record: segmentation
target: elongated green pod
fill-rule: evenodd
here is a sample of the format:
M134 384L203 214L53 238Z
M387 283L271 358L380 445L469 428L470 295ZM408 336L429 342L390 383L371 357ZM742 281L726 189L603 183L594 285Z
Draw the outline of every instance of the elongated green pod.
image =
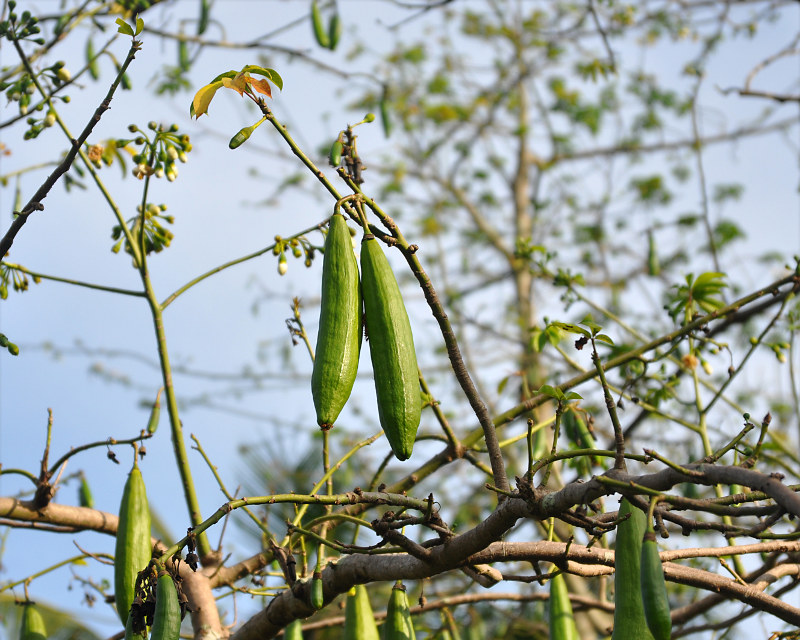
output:
M660 274L660 265L653 233L651 229L648 233L648 274L651 276L656 276Z
M385 94L381 99L379 104L379 108L384 136L388 139L391 135L393 127L389 110L389 105L388 98Z
M157 393L157 396L152 406L150 416L148 420L147 430L149 434L154 434L158 428L160 417L160 407L161 409L160 399L163 388L160 388Z
M357 262L353 250L350 233L344 217L340 214L332 216L325 246L323 266L320 320L311 381L312 392L318 423L322 429L330 430L350 395L357 374L362 332L361 327L362 303Z
M302 624L300 620L295 620L288 625L287 625L284 631L284 640L303 640L302 628Z
M325 29L317 0L312 0L311 5L311 19L314 36L318 45L324 48L330 48L330 42L328 34Z
M248 140L254 130L255 127L249 126L241 129L233 136L229 142L229 149L235 149L242 145L246 141Z
M618 525L615 546L615 571L614 580L615 600L614 623L612 640L627 640L634 638L645 640L654 640L649 630L645 617L640 585L640 566L643 534L646 526L646 515L640 510L632 506L627 499L622 498L618 516L631 514L629 518Z
M43 618L38 610L33 603L29 602L23 606L22 622L20 630L20 640L47 640L47 633Z
M655 640L669 640L671 633L671 619L666 584L660 559L652 523L648 523L648 527L643 537L641 556L641 591L645 617L647 625Z
M156 589L156 597L155 610L151 632L150 640L179 640L180 634L181 614L177 591L172 577L165 569L159 572Z
M393 586L388 605L386 621L383 627L383 640L416 640L414 629L405 587L399 582Z
M197 34L202 35L207 29L209 24L210 16L210 5L209 0L200 0L200 12L197 29Z
M330 19L328 27L328 45L331 50L335 49L341 37L342 31L342 25L339 13L337 9Z
M134 464L125 485L119 511L119 518L115 549L114 573L115 581L115 601L118 614L123 624L126 623L134 595L135 582L139 571L143 570L150 561L152 552L150 535L151 531L151 519L147 499L145 485L139 468Z
M321 573L315 572L313 575L311 585L311 593L310 598L311 606L316 610L323 608L324 602L323 586Z
M191 65L189 53L188 49L188 45L185 39L180 39L178 42L178 56L179 68L184 71L189 69Z
M80 474L79 503L81 507L93 508L94 502L92 492L84 473L82 471Z
M564 574L559 574L550 580L549 619L549 640L580 640L574 617Z
M332 145L330 151L329 156L329 160L330 164L334 167L338 167L342 160L343 144L341 138L337 138Z
M88 38L86 44L86 52L85 50L87 67L89 73L92 79L97 80L99 77L99 65L95 55L95 52L93 42L91 38Z
M395 456L401 461L408 459L411 455L421 415L421 406L417 363L410 323L396 279L379 242L369 233L364 238L361 251L362 285L366 322L373 368L380 422Z
M341 640L380 640L379 634L365 585L356 585L347 596L345 614L344 632Z

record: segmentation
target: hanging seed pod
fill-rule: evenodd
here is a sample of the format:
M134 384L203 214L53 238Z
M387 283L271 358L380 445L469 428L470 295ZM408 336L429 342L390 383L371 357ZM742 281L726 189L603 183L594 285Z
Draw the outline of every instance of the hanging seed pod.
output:
M356 585L348 595L346 603L344 631L341 640L380 640L378 631L365 585Z
M284 631L284 640L303 640L302 628L302 624L300 620L295 620L288 625L287 625Z
M83 472L81 472L80 475L79 498L79 503L81 507L94 508L94 503L93 496L89 485Z
M330 42L328 34L325 29L323 23L322 18L317 0L312 0L311 5L311 19L314 36L318 45L324 48L330 48Z
M200 5L200 14L198 22L197 33L198 35L202 35L207 29L209 23L210 15L210 7L209 0L201 0Z
M401 461L408 459L411 455L421 415L421 408L418 370L413 338L410 323L398 284L379 242L371 235L366 235L362 243L361 259L362 275L362 290L371 357L373 368L380 422L395 456Z
M648 522L643 538L641 554L641 593L647 625L655 640L668 640L671 636L671 618L667 590L661 561L659 555L652 522Z
M140 470L134 461L134 465L125 484L119 512L119 519L115 550L114 572L115 576L115 600L118 614L123 624L127 622L128 615L134 596L134 589L138 572L144 569L150 561L152 552L150 533L151 533L151 518L148 505L145 486Z
M337 9L329 21L328 30L328 45L331 50L335 49L341 37L342 31L342 25L339 13Z
M580 640L576 624L574 619L573 612L565 579L563 574L559 574L550 580L549 619L549 640Z
M648 236L648 274L651 276L656 276L660 274L660 266L653 233L650 229L647 234Z
M341 164L343 148L343 144L341 136L335 140L331 147L329 155L329 161L332 167L337 167Z
M383 640L416 640L415 634L405 587L399 581L393 587L388 604L386 620L383 629Z
M87 39L85 52L86 58L87 68L91 78L95 80L99 79L99 65L95 55L94 46L91 38Z
M362 305L358 268L346 219L340 214L335 214L331 220L324 251L319 329L311 381L312 392L318 423L322 429L330 429L350 396L356 376L360 352L362 331L361 327Z
M614 580L615 600L614 623L612 640L627 640L633 638L645 640L653 640L645 618L640 585L640 568L642 539L646 526L646 516L642 511L632 506L628 500L622 498L618 516L631 514L629 518L618 525L615 546L615 569Z
M172 577L167 571L162 569L159 573L156 590L156 596L155 611L151 633L150 640L179 640L180 635L181 611L176 588Z
M316 610L321 609L324 605L324 599L322 578L320 572L315 572L313 575L311 585L311 593L310 598L311 606Z
M48 637L43 618L33 603L27 602L23 607L22 622L20 632L20 640L47 640Z

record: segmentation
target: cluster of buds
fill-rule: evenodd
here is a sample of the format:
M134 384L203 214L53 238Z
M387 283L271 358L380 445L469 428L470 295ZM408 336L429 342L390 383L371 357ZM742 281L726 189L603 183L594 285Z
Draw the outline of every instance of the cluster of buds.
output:
M275 235L275 244L272 250L273 255L278 256L279 260L278 265L278 271L279 275L284 275L288 270L288 262L286 254L290 251L294 258L304 258L304 263L306 267L310 267L313 261L316 249L305 237L297 237L289 239L285 239L278 235Z
M142 145L142 149L132 157L136 165L132 172L135 177L139 179L150 176L158 178L165 177L171 182L177 178L178 173L177 162L185 163L187 159L187 154L192 148L188 134L178 134L178 124L172 124L168 129L152 120L148 125L148 129L155 132L155 136L151 141L146 133L133 124L128 127L130 132L143 134L132 140L117 140L117 147L125 147L130 144Z
M38 25L38 18L34 16L27 10L23 11L21 15L18 15L14 12L17 4L15 0L9 0L7 5L9 12L8 17L0 23L0 37L8 37L9 40L20 40L29 39L36 44L42 45L46 43L43 37L33 37L40 33L41 29Z
M45 101L41 101L37 104L32 104L33 97L36 91L36 85L32 77L26 73L22 73L19 77L0 83L0 91L4 91L8 102L16 102L20 115L27 115L31 110L39 112L43 111L46 106ZM53 100L58 99L65 103L70 101L69 96L55 96L51 93L70 78L62 60L37 72L37 78L44 91L48 92ZM56 114L50 107L43 118L28 118L27 122L31 127L25 134L25 139L31 139L37 137L42 130L56 123Z
M146 254L157 253L169 246L174 236L172 232L163 225L174 223L174 216L163 214L167 209L167 204L160 204L148 203L143 210L141 205L137 206L137 216L127 221L127 225L136 241L141 242L142 233L144 233L144 248ZM112 248L113 253L118 253L123 246L128 254L133 254L123 233L123 228L117 224L112 231L112 238L116 241Z

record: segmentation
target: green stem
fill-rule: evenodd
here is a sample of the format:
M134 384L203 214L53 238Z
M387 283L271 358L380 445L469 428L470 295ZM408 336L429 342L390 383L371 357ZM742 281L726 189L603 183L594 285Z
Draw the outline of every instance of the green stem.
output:
M196 537L203 533L235 509L239 509L249 505L266 505L287 503L301 505L301 509L313 504L328 505L366 504L401 506L425 512L429 509L429 501L422 499L416 499L405 495L382 492L364 492L358 493L353 492L344 494L325 495L315 494L278 494L266 496L248 497L227 502L209 517L194 527L194 533ZM163 561L187 545L189 538L188 535L170 547L160 556L159 560ZM296 527L295 522L290 525Z
M72 279L49 275L34 271L18 264L6 262L1 262L2 265L9 268L26 274L32 277L69 284L81 287L112 293L138 297L145 297L145 293L141 291L111 287Z
M217 481L219 487L222 492L228 501L235 500L234 496L228 491L224 483L218 473L217 468L210 460L196 436L192 434L190 437L195 444L194 448L200 453ZM248 507L243 507L244 511L265 535L270 539L273 537L266 524L259 519Z
M170 421L173 450L180 475L184 494L192 526L196 527L203 521L186 451L185 443L180 418L167 347L162 310L157 300L150 280L146 271L146 262L142 260L142 277L151 311L156 338L167 408ZM201 530L197 535L197 545L200 558L208 561L213 558L213 551L206 535Z
M59 562L47 568L32 574L21 580L0 586L0 593L7 590L22 584L26 584L37 578L47 574L57 569L70 564L93 557L103 557L113 561L113 556L106 554L95 554L94 556L87 554L81 554Z
M174 300L193 286L207 278L229 268L261 256L272 251L276 247L276 242L266 247L257 251L239 258L224 263L196 277L189 281L167 297L160 305L163 310L167 308ZM297 238L313 231L321 229L325 223L320 223L287 237L287 239Z

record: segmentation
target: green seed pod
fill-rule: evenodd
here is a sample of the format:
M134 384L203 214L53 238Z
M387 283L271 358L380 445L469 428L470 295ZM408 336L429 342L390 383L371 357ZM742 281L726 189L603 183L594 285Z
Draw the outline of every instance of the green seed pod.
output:
M155 610L151 632L150 640L179 640L180 635L181 613L177 592L172 576L167 571L161 570L157 581Z
M326 239L323 263L320 318L311 383L318 424L324 429L329 429L334 423L350 395L357 374L362 332L361 327L362 303L357 264L347 223L341 214L336 214L331 219L329 231Z
M93 496L89 485L83 472L80 473L79 502L81 507L93 508L94 504Z
M91 38L87 40L86 47L86 59L89 73L93 80L97 80L99 77L99 67L98 62L95 56L95 52L92 39Z
M14 343L9 343L7 347L8 352L12 355L14 356L18 356L19 354L19 346Z
M201 0L200 5L200 14L198 22L197 33L198 35L202 35L207 29L209 23L210 13L210 7L209 0Z
M653 640L645 618L640 585L640 560L642 545L642 538L646 525L646 517L644 513L630 504L627 499L622 498L618 516L632 515L618 525L615 545L615 569L614 580L615 600L614 623L612 640L628 640L634 638L644 640Z
M341 37L342 31L342 25L338 9L332 16L329 22L328 29L328 34L329 48L334 51Z
M395 456L401 461L408 459L411 455L421 415L421 406L417 363L410 323L396 279L378 241L371 235L366 235L362 243L361 259L362 275L362 290L380 422Z
M365 585L356 585L347 596L345 614L344 630L342 640L380 640L379 634Z
M179 68L184 71L189 69L190 65L190 59L187 42L184 40L179 40L178 47L178 56Z
M311 606L316 610L321 609L324 605L324 601L322 577L320 572L315 572L313 575L311 585L311 593L310 598Z
M399 582L393 586L388 605L386 619L383 629L383 640L414 640L416 639L405 587Z
M249 138L256 127L254 126L251 126L243 128L233 136L229 142L229 149L235 149L242 145Z
M314 36L318 45L324 48L330 48L330 42L328 34L323 25L322 19L317 0L312 0L311 7L311 19Z
M385 93L380 102L379 107L382 125L385 137L388 138L391 136L392 128L392 124L389 109L388 98Z
M654 533L652 523L648 523L648 527L643 537L641 556L641 592L645 617L647 625L655 640L669 640L671 633L671 621L669 604L665 579Z
M147 428L148 433L153 434L155 433L158 427L160 418L160 396L163 388L158 390L157 396L152 406Z
M329 160L330 164L334 167L338 167L341 162L343 149L343 143L341 138L337 138L332 145L330 151L329 156Z
M550 580L549 619L549 640L579 640L580 638L574 618L567 585L563 574L559 574Z
M288 625L287 625L284 631L284 640L303 640L302 628L302 624L300 620L295 620Z
M658 256L654 239L654 235L651 230L648 233L648 274L651 276L656 276L660 274L660 266Z
M151 520L143 477L135 462L125 485L120 507L118 528L116 540L114 569L115 579L115 600L118 614L122 622L126 623L134 595L135 582L139 571L143 570L150 561L152 552L150 533L151 529Z
M22 622L20 632L20 640L47 640L48 636L42 616L32 602L28 602L23 606Z

